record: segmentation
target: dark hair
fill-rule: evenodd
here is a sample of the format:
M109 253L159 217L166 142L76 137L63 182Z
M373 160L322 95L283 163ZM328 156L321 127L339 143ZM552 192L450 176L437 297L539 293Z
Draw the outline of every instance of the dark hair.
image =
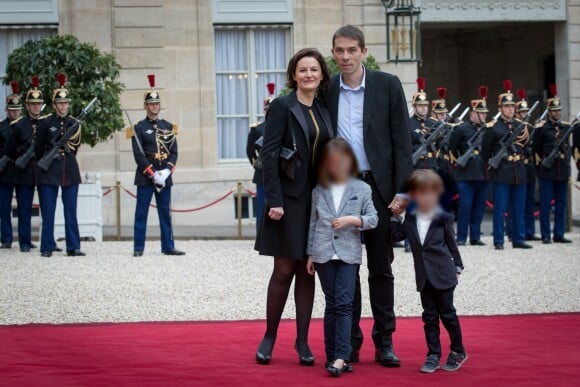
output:
M409 193L422 192L430 191L435 192L439 194L443 193L444 189L444 184L441 178L437 173L430 169L418 169L413 171L411 175L408 180L408 189Z
M365 39L364 34L361 29L352 25L346 25L341 27L333 34L332 41L332 47L335 48L335 40L340 37L354 40L357 42L360 49L364 51L365 45Z
M287 70L287 81L286 86L291 89L295 91L297 88L297 81L293 79L296 72L298 63L300 60L306 57L310 57L316 59L319 64L322 74L322 78L320 83L319 88L324 89L328 87L330 80L330 73L327 66L324 58L320 52L316 49L312 48L305 48L300 50L290 59Z
M356 157L352 148L348 142L341 138L334 138L325 144L322 149L319 161L318 176L318 181L322 186L327 187L332 181L332 180L326 171L326 167L328 163L328 156L333 152L338 152L348 156L351 162L350 176L354 177L358 175L358 165Z

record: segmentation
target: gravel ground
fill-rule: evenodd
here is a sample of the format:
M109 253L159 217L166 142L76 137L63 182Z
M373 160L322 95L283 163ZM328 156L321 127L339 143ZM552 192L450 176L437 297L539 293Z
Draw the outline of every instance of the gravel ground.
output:
M140 258L131 257L131 242L83 243L87 257L69 258L60 253L49 259L41 258L37 251L29 254L19 253L17 249L0 251L0 324L202 320L264 319L266 288L272 266L271 258L258 256L253 250L251 241L179 241L177 245L188 253L183 257L167 257L153 251ZM533 250L514 250L508 247L503 251L493 251L489 236L483 239L489 246L461 248L466 268L456 292L456 306L460 314L476 315L580 311L580 234L570 234L575 243L570 245L544 245L536 243ZM396 313L401 316L415 316L421 313L419 298L415 288L411 256L396 248L393 267L396 278ZM317 286L314 316L322 317L324 304L322 292ZM370 315L365 269L360 270L363 277L364 315ZM293 302L290 298L284 315L291 318L294 314ZM149 242L150 251L158 248L158 242Z

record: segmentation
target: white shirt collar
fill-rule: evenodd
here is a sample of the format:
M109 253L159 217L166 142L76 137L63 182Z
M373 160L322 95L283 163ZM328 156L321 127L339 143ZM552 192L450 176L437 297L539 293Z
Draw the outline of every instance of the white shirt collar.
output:
M361 84L354 88L351 87L345 83L344 84L342 73L340 75L339 80L340 88L346 90L353 91L357 91L361 89L365 89L366 79L366 69L363 65L363 77L361 83Z

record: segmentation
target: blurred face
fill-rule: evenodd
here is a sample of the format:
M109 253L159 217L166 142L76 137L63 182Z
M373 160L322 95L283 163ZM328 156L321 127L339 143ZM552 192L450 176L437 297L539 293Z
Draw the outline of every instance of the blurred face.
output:
M434 113L434 117L439 121L444 121L446 119L447 115L447 113Z
M21 114L21 110L19 109L7 109L7 115L10 121L13 121L19 118Z
M30 116L31 115L33 117L37 117L40 115L42 106L42 103L38 102L28 102L30 103L26 103L26 108Z
M487 120L487 113L479 112L473 112L473 110L470 114L470 120L478 124L482 124L486 122Z
M522 120L523 120L528 116L528 112L526 111L521 111L516 114L518 114L518 118Z
M415 105L414 109L416 114L421 117L425 117L428 113L428 105Z
M352 162L349 156L342 152L334 151L327 154L326 167L328 175L333 182L337 183L341 183L346 182L350 178L350 174L352 169Z
M148 116L152 116L154 117L158 116L158 115L160 111L160 103L149 103L144 105Z
M61 101L63 102L57 102L53 104L53 106L57 115L62 116L63 116L67 115L69 107L69 102Z
M320 65L316 59L312 57L304 57L297 62L296 70L294 74L294 79L297 84L297 89L307 92L311 92L316 91L323 77Z
M411 196L416 203L418 211L424 213L430 212L436 208L439 202L439 195L436 191L430 190L423 190L414 192Z
M511 119L514 117L515 113L515 106L513 105L504 105L499 107L499 110L502 116L507 119Z
M367 48L361 49L358 41L344 37L337 37L334 41L334 46L332 50L332 53L341 72L346 75L352 75L361 68L364 59L367 52Z
M555 121L559 121L561 118L562 114L561 110L555 110L553 111L549 111L549 114L552 120Z

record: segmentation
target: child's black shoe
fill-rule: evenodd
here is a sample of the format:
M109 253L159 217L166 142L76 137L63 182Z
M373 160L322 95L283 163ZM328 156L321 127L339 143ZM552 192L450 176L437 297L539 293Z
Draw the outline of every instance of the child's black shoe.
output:
M428 355L423 366L421 367L420 371L423 373L433 373L438 369L440 368L440 358L438 355L433 354L429 355Z
M468 358L468 357L467 353L459 353L452 351L449 355L446 363L442 368L446 371L457 371L463 364Z

